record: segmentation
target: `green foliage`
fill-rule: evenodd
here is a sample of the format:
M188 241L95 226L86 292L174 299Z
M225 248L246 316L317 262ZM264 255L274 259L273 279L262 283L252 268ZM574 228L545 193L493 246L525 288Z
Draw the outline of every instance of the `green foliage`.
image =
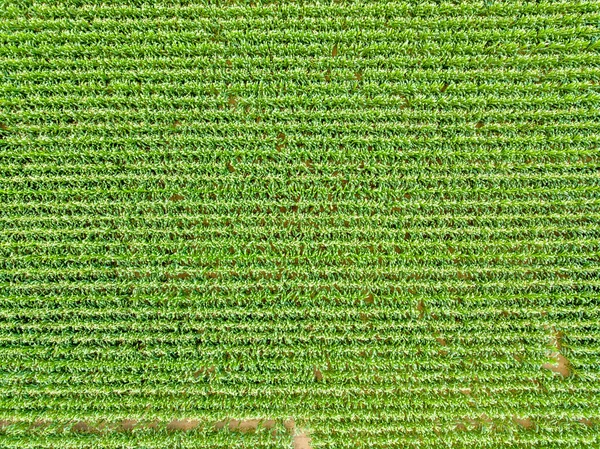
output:
M600 275L600 1L332 1L71 1L0 1L0 446L10 448L301 447L305 435L318 448L483 447L592 447L600 445ZM214 428L231 420L275 420L274 428ZM122 427L130 419L138 424L133 430Z

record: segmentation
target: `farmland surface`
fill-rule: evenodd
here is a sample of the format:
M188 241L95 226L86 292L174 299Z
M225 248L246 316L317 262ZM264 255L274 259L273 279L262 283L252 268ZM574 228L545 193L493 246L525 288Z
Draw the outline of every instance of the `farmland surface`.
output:
M600 448L600 1L280 1L0 0L0 448L330 448Z

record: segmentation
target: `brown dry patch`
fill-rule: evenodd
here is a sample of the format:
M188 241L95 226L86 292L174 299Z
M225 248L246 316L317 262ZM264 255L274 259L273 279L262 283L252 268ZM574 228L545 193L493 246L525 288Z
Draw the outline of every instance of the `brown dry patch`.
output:
M468 430L469 426L473 429L481 429L488 426L495 427L492 419L484 413L477 417L464 417L462 421L456 426L457 430Z
M179 194L173 194L169 199L170 201L175 202L181 201L185 199L185 197Z
M239 432L245 434L251 434L256 432L260 427L268 430L272 430L273 435L277 434L275 429L278 421L271 419L231 419L227 418L213 424L214 429L218 431L226 428L230 431L235 432ZM296 424L293 417L283 421L283 426L292 438L293 449L310 449L310 438L306 432L296 428Z
M52 425L51 421L40 419L34 421L31 425L32 428L41 428L49 426L51 423ZM2 427L1 425L0 423L0 427Z
M158 429L160 424L161 423L157 420L154 420L150 422L145 424L144 427L148 429Z
M291 433L295 430L295 420L292 418L290 418L283 423L286 430Z
M225 428L228 424L229 420L225 419L225 420L218 421L214 423L214 426L215 430L221 430Z
M487 414L483 413L479 418L481 424L488 424L493 425L493 421Z
M368 304L373 304L374 302L374 297L372 293L369 293L365 299L365 302Z
M477 419L469 417L465 417L464 420L465 422L469 424L475 428L479 427L479 422Z
M337 44L335 44L332 49L332 57L336 57L338 54L338 48Z
M193 374L195 378L197 378L203 374L209 376L215 373L216 369L214 365L210 367L202 367L196 371Z
M308 434L308 432L296 428L296 424L293 418L290 418L283 423L286 429L293 437L292 445L294 449L311 449L311 439Z
M438 337L437 339L436 337L437 342L441 345L444 346L448 346L448 345L447 341L443 338L442 337Z
M446 91L449 86L448 82L444 83L440 90L443 94Z
M181 419L179 420L177 419L170 422L166 425L167 430L183 431L187 431L191 430L195 428L199 425L199 421L191 419Z
M84 421L78 421L71 425L70 430L77 433L101 434L107 431L130 432L136 429L155 430L161 429L165 422L157 420L142 422L135 419L124 419L120 422L92 424ZM217 431L227 428L231 431L246 434L253 434L260 428L273 431L274 436L276 431L277 421L273 419L226 419L214 422L213 427ZM283 420L283 425L293 440L293 447L299 449L310 449L310 438L307 432L297 429L294 419ZM172 420L166 424L166 430L171 431L187 432L200 427L200 421L195 419L184 418ZM31 424L30 428L42 428L51 425L52 421L36 420ZM0 429L13 425L15 422L7 420L0 420Z
M587 418L582 418L578 421L588 427L592 427L594 425L593 421Z
M248 433L254 433L258 430L259 426L268 430L274 429L277 423L274 419L269 419L264 420L258 419L230 419L229 418L216 422L212 425L216 431L226 428L233 432Z
M569 366L569 362L563 355L558 352L554 352L551 356L554 362L555 363L545 363L542 367L560 375L564 378L569 377L571 373Z
M564 337L563 333L559 331L555 331L553 335L551 337L551 345L557 349L559 352L562 348L562 342Z
M478 129L482 128L484 125L485 124L481 121L480 121L476 123L475 128Z
M268 419L261 422L261 426L269 430L274 428L276 424L276 421L271 419Z
M534 424L530 418L519 418L515 416L513 418L513 422L518 425L524 428L525 429L530 429L534 427Z
M84 433L96 433L97 429L88 423L83 421L79 421L73 425L71 429L73 432Z
M230 431L237 431L241 433L254 433L258 428L260 421L259 419L249 419L243 420L231 419L228 426Z
M226 165L227 168L229 172L233 173L234 171L235 173L235 168L229 161Z
M323 375L321 371L318 368L314 367L313 368L313 372L315 381L320 382L323 380Z
M550 346L554 349L550 356L554 363L549 362L542 365L542 368L547 369L562 376L564 378L571 376L570 363L561 353L563 346L563 342L564 334L559 331L553 330L550 340Z
M121 430L126 432L133 431L138 424L138 421L133 419L125 419L120 423L119 428Z
M460 392L465 395L471 395L472 391L470 388L463 388L465 389L460 389Z
M421 319L424 317L425 313L425 305L423 300L420 300L417 306L417 309L419 313L419 319Z
M471 274L458 271L457 274L458 279L465 280L472 280L473 278L473 276Z
M311 438L305 433L301 432L293 436L293 448L296 449L311 449Z

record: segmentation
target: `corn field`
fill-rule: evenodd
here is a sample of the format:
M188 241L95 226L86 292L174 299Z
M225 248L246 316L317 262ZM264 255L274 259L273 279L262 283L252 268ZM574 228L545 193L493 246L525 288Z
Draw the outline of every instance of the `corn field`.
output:
M0 0L0 448L254 448L334 449L433 448L600 448L600 0L478 1L367 0L363 1L178 0Z

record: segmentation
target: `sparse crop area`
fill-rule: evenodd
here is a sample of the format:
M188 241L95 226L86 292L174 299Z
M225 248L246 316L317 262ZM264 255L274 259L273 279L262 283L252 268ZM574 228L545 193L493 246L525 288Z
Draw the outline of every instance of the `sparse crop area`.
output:
M0 448L295 448L577 448L600 447L600 1L288 1L0 0Z

